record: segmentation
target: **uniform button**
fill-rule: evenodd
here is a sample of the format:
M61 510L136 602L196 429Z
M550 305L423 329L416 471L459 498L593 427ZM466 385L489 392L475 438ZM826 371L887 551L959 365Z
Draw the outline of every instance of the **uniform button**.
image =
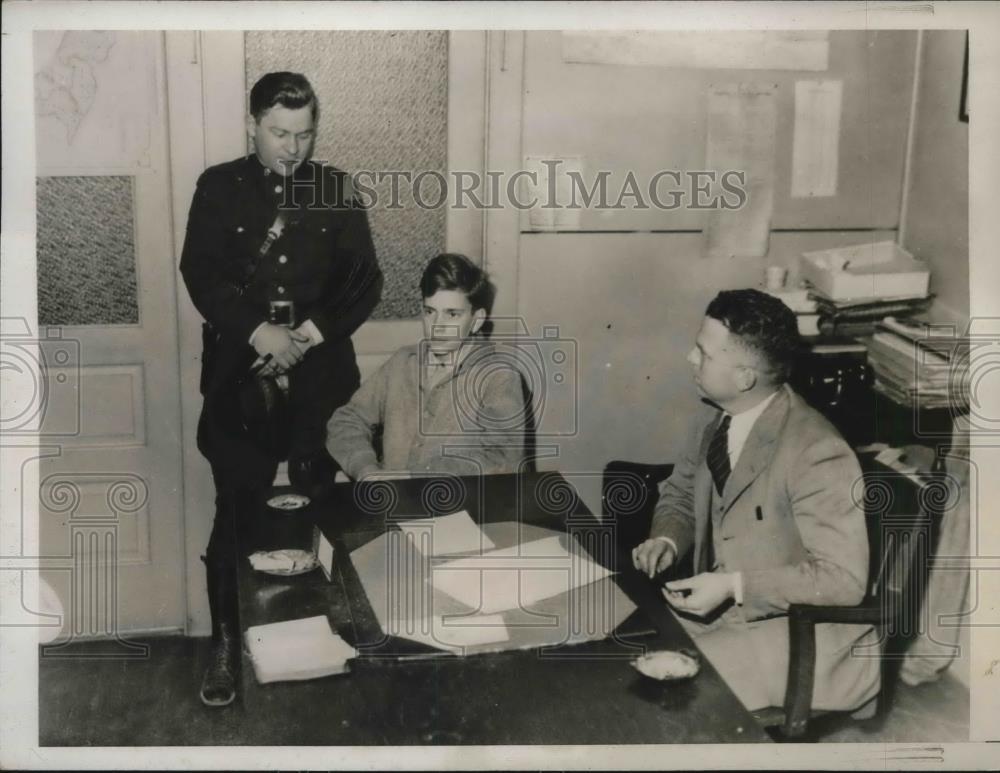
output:
M327 228L326 227L322 227L321 230L324 234L327 230Z
M283 189L282 185L276 185L274 188L274 192L277 193L282 193Z
M242 226L238 226L236 230L238 234L239 233L243 233L244 232L244 228Z
M268 177L271 173L271 169L266 167L265 167L264 171L264 175Z
M280 255L282 256L279 256L278 261L281 265L287 263L288 258L284 255Z
M285 295L285 289L283 286L279 286L277 289L278 293L283 295L284 293Z

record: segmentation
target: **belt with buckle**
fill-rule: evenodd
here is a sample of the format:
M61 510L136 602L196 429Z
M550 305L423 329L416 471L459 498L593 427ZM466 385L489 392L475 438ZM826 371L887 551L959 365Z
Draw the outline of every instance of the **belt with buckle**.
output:
M268 321L272 324L292 328L296 327L296 305L294 301L278 300L269 301L269 306Z

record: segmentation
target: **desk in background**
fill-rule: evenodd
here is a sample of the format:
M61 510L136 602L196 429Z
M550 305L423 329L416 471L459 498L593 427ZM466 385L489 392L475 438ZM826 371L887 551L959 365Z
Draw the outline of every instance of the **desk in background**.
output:
M521 650L460 658L444 655L422 660L355 660L350 674L297 683L256 684L250 663L243 663L242 698L244 711L265 718L273 729L267 738L253 739L256 744L324 745L601 744L765 742L768 738L708 662L693 680L663 685L642 678L628 663L643 647L677 649L696 646L669 612L656 587L622 560L617 582L657 628L655 635L635 640L606 640L552 650ZM358 484L338 484L328 502L312 504L304 514L335 543L334 572L329 583L320 571L284 579L254 572L245 559L240 566L240 610L242 627L326 613L338 634L357 647L376 643L381 636L374 614L350 567L349 552L385 531L385 517L372 509L415 517L428 513L427 479L414 479L363 492ZM464 478L446 512L464 509L487 522L516 521L554 528L602 528L558 472ZM261 529L255 546L265 546L267 529Z

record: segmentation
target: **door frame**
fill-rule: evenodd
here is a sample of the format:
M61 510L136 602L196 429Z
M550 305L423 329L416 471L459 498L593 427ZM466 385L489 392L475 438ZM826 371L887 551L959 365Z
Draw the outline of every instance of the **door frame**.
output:
M183 245L187 215L197 178L205 168L247 153L244 32L240 31L167 31L166 38L169 126L176 265ZM519 168L523 33L495 31L448 31L448 119L447 158L448 170L503 170L507 175ZM187 635L206 635L211 627L201 557L207 544L214 512L214 491L209 466L197 450L195 439L202 400L199 391L202 320L185 292L177 292L183 451L185 566L187 577ZM445 248L483 261L499 288L494 316L511 317L517 314L518 211L507 208L482 211L471 208L447 212ZM363 378L400 346L417 341L421 331L419 319L367 321L353 337Z

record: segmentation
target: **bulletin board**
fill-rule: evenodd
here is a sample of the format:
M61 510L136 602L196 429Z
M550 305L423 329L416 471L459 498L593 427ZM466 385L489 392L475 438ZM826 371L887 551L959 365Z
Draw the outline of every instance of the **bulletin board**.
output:
M815 229L896 228L897 222L913 80L916 33L912 31L830 31L822 36L829 43L824 62L816 57L801 60L803 69L766 69L713 67L702 61L683 67L669 58L653 65L639 56L638 63L567 61L565 32L533 32L525 37L523 148L524 157L571 157L584 168L584 180L592 170L609 170L608 187L616 198L628 169L642 182L661 170L700 170L706 168L709 98L712 88L742 84L773 85L775 116L772 229ZM839 127L833 137L822 113L814 121L817 129L837 141L835 188L831 195L792 196L797 81L841 84L822 88L839 91ZM709 215L705 211L649 209L637 210L628 198L619 210L584 210L572 231L647 231L704 230ZM533 231L527 214L522 222L522 231ZM760 59L751 64L766 66L769 60ZM740 33L715 32L714 37ZM788 62L788 56L770 60Z

